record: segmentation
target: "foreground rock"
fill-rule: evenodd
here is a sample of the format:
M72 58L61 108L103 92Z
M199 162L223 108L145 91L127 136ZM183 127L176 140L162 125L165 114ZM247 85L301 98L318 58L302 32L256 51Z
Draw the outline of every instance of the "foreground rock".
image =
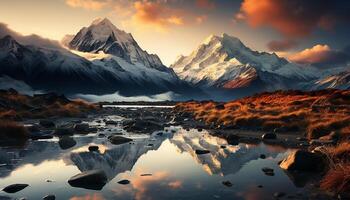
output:
M76 175L70 178L68 181L69 184L74 187L78 187L87 189L100 190L103 188L103 187L107 182L108 181L107 176L103 170L89 170L91 171L86 171Z
M7 193L15 193L22 190L30 185L26 184L13 184L11 185L10 185L4 188L3 191Z
M58 142L61 149L65 150L75 146L77 143L73 138L68 136L63 136L65 137L61 137L59 140L59 142Z
M280 167L283 169L290 171L296 171L294 170L303 171L319 171L325 168L325 163L323 158L321 154L317 153L314 153L303 150L298 150L292 153L280 163Z
M113 144L117 145L127 143L133 141L132 139L123 137L121 136L115 135L117 136L112 136L108 137L109 141Z

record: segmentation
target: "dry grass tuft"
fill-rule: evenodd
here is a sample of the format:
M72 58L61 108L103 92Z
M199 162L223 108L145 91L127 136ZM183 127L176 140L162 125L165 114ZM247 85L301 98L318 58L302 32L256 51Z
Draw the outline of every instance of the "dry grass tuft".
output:
M223 109L217 109L218 103L212 102L186 102L177 104L175 110L179 112L186 112L194 114L195 119L202 120L208 124L221 125L230 125L243 128L250 128L254 129L259 128L267 131L276 129L287 131L300 131L305 132L308 138L317 138L328 135L334 131L339 132L341 137L350 137L350 90L322 90L320 91L303 92L301 91L280 91L269 93L267 92L225 103Z
M12 121L8 121L0 120L0 139L24 139L29 137L29 135L27 129L22 125Z
M337 193L348 192L350 191L350 163L348 162L349 163L344 163L338 164L327 172L320 184L321 188L325 190L333 191Z

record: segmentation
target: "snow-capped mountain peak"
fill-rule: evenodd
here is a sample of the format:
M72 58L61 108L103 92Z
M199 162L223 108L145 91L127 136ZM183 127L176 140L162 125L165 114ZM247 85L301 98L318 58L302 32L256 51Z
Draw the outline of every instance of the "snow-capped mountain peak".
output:
M151 68L155 68L162 71L169 71L169 69L163 65L158 56L153 54L149 54L145 51L141 49L131 34L117 28L111 21L106 18L101 19L95 19L89 27L85 27L81 29L69 43L68 48L82 52L97 53L101 51L104 53L119 57L128 62L132 64L136 64L138 63Z

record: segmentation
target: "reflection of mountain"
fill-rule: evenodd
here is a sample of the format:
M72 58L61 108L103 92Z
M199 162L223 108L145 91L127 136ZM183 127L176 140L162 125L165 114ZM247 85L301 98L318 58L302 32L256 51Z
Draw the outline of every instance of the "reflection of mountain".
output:
M6 166L0 167L0 177L5 177L9 175L12 171L19 167L24 165L29 164L37 165L45 161L50 160L57 160L61 158L66 152L61 150L61 149L57 143L49 141L32 141L23 149L0 149L0 164L6 164ZM75 147L83 146L92 141L92 138L86 137L82 138L79 138Z
M140 141L138 140L131 144L126 144L113 146L113 148L107 150L103 153L91 152L87 152L71 153L71 159L80 171L84 171L96 169L101 169L105 171L110 181L112 179L120 173L131 170L134 165L141 156L146 153L150 150L155 150L159 148L163 140L160 138L154 141L144 140ZM149 144L153 144L153 146L148 146Z
M241 144L236 146L232 146L228 145L225 149L221 148L221 145L227 145L226 140L215 137L210 135L206 133L185 133L177 134L169 141L174 144L182 152L186 152L190 154L197 162L203 165L204 170L210 174L217 174L224 175L233 174L237 172L247 163L252 160L257 160L260 156L260 154L264 154L269 157L270 156L274 157L279 153L275 152L269 152L266 147L262 144L257 146L252 147L245 144ZM210 154L201 155L197 155L195 152L196 149L206 149L210 151Z

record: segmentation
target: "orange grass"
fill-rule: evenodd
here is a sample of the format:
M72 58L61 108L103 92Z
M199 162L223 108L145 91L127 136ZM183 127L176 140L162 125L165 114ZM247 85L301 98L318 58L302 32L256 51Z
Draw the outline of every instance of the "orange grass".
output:
M185 112L192 113L197 120L202 120L208 124L221 125L230 125L238 127L250 128L254 129L258 128L265 130L282 129L286 131L300 131L305 132L308 138L318 138L329 134L333 131L338 131L341 136L350 136L350 90L322 90L320 91L303 92L301 91L278 91L270 93L267 92L225 103L223 109L216 109L217 103L209 101L203 102L186 102L177 104L175 110L179 112Z

